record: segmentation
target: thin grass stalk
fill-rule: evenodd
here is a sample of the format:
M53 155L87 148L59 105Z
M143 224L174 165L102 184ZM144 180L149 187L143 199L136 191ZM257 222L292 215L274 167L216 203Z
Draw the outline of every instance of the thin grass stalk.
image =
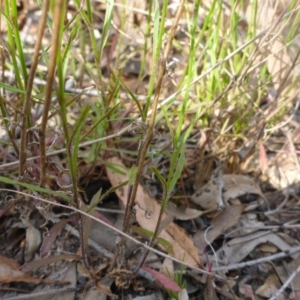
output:
M269 36L269 32L271 25L257 35L226 56L225 58L219 61L204 72L197 76L193 79L190 85L190 87L206 76L213 70L219 67L224 63L229 60L235 55L243 50L256 41L260 39L266 38ZM129 125L118 132L104 137L98 138L94 140L85 142L80 144L81 147L85 147L96 143L101 142L117 137L119 137L128 131L132 127ZM171 105L172 102L177 96L189 87L185 84L179 89L160 103L161 106ZM53 151L46 153L46 156L53 156L68 151L64 148L62 149ZM2 169L16 165L20 162L18 161L7 163L7 164L0 165L0 169ZM291 13L287 13L280 17L279 22L288 17ZM39 156L35 156L27 159L29 161L31 161L39 158ZM148 115L152 114L152 110L148 110ZM158 115L158 119L160 119L162 115ZM211 109L215 102L212 102ZM218 96L217 99L221 99ZM201 117L204 115L202 113ZM203 112L206 113L207 111Z
M141 61L141 65L139 75L137 81L137 85L136 85L138 88L144 75L145 68L147 55L148 47L148 40L150 36L151 30L152 9L153 2L154 1L150 0L148 2L148 7L149 7L148 11L147 20L147 24L145 34L145 41L143 49L143 55Z
M105 96L105 91L102 77L100 59L100 54L97 43L96 38L94 33L93 22L92 8L90 0L87 0L86 3L87 10L87 14L86 15L82 9L81 11L81 15L83 19L87 25L90 35L91 43L95 60L96 71L97 73L98 82L95 82L95 83L101 92L102 103ZM78 3L79 5L79 1L77 1Z
M16 50L14 41L13 30L11 24L12 23L7 22L7 36L9 47L9 49L11 56L12 61L17 83L17 86L21 89L23 89L23 84L22 82L17 59ZM4 0L5 13L8 19L10 20L11 12L10 13L10 8L13 4L14 3L10 3L9 0Z
M22 73L24 82L26 87L27 81L27 74L26 61L24 56L22 44L18 27L18 19L17 4L16 0L11 0L11 16L14 27L14 40L17 48L17 52L19 56L19 61Z
M164 24L166 16L167 6L168 1L164 0L162 12L161 21L158 39L157 44L155 51L154 59L155 69L157 68L158 63L160 64L157 82L156 89L152 106L152 112L150 116L147 132L145 137L140 146L138 155L137 160L137 170L134 184L130 189L128 197L124 219L123 228L124 232L128 232L131 212L134 206L137 190L140 178L142 174L143 166L149 145L152 139L157 109L159 97L163 79L165 73L166 65L166 60L169 54L171 46L167 47L163 58L160 60L159 55L162 45L162 39L164 31ZM155 70L154 72L156 74Z
M170 54L173 40L175 36L178 25L181 15L183 11L184 5L185 0L181 0L177 11L168 41L166 45L163 57L163 61L160 66L160 69L158 75L158 80L156 90L152 107L152 113L150 117L149 126L147 133L146 139L142 146L142 148L138 162L138 169L136 179L132 191L135 191L135 194L132 193L129 202L129 207L133 207L136 195L137 187L139 183L140 176L141 176L148 147L151 141L155 123L157 107L161 88L166 68L166 61ZM151 239L150 243L152 246L155 242L159 233L160 226L167 202L167 200L162 203L160 212L159 216L154 233ZM146 250L137 268L135 269L134 273L135 275L144 264L149 253L149 250ZM162 14L162 21L165 16L164 11ZM164 27L161 25L162 29ZM166 198L168 198L166 193ZM164 5L166 1L165 0Z
M45 91L44 108L42 116L42 119L39 132L40 142L40 173L41 171L40 178L40 185L41 187L45 186L46 178L46 144L45 140L46 134L46 130L48 118L51 102L52 89L54 80L54 76L56 67L56 61L57 53L59 46L59 41L61 22L62 16L64 13L62 9L63 5L62 0L56 0L55 5L53 17L54 21L53 22L53 33L51 41L51 49L49 62L48 66L47 83Z
M14 138L14 136L12 131L10 128L10 123L7 111L6 102L6 101L0 94L0 110L2 114L3 122L4 126L12 144L16 154L19 156L19 149Z
M40 48L41 48L42 40L47 19L47 12L48 14L50 0L45 0L43 4L42 13L39 25L34 52L32 60L31 68L29 73L24 103L22 113L21 120L21 136L19 166L19 176L24 176L26 157L27 135L27 130L31 123L31 109L30 111L31 103L31 96L35 75L38 63Z
M72 202L77 209L80 209L80 204L79 193L77 183L77 161L80 137L80 130L88 113L88 108L84 109L71 134L69 132L67 116L67 104L65 98L65 65L67 64L68 56L70 49L70 43L74 37L70 36L69 44L67 44L63 55L60 47L58 47L56 52L57 60L57 71L59 80L57 93L60 110L61 121L64 132L67 149L68 165L69 165L72 187ZM87 255L83 224L83 217L78 213L76 213L76 218L80 240L81 254L85 267L93 279L94 276L92 269L91 271L89 260ZM62 44L61 43L64 28L63 25L63 20L66 9L66 2L62 3L61 11L57 13L56 18L60 17L60 25L57 29L59 38L58 45ZM75 28L73 33L74 35L76 31Z

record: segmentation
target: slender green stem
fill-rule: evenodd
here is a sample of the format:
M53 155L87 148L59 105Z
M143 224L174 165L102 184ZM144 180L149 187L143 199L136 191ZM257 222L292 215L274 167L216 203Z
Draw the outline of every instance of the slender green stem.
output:
M137 189L142 172L147 151L152 138L154 127L159 96L160 96L160 92L164 75L166 70L166 61L170 54L173 40L174 39L177 28L184 6L185 0L181 0L175 17L174 23L171 30L169 38L164 51L163 60L160 65L158 76L158 80L156 90L152 107L152 113L150 117L149 126L146 137L145 141L142 145L141 150L139 154L138 161L138 169L136 177L129 200L128 207L133 208L136 196ZM154 244L158 235L161 222L167 202L167 199L162 206L160 212L159 216L154 233L151 240L151 245ZM144 255L134 273L135 275L144 263L150 251L146 251ZM127 225L124 221L123 229L125 233L128 228L129 224L129 219ZM165 17L164 10L163 8L162 19L166 18ZM164 4L167 2L165 0ZM126 219L126 213L125 216Z

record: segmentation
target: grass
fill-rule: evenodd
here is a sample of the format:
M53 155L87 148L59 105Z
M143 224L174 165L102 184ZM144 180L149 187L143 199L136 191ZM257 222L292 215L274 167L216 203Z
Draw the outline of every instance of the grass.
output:
M58 176L48 162L49 139L64 157L64 169L68 171L69 176L63 184L67 187L64 193L73 196L70 205L76 208L82 255L85 266L93 277L93 271L88 259L84 234L84 222L79 213L81 205L79 186L80 163L83 156L85 164L103 163L105 155L120 153L132 158L128 187L130 191L124 219L123 232L129 235L131 214L135 204L137 187L143 175L145 165L161 155L159 148L155 154L151 154L153 136L167 134L171 146L166 158L169 166L163 172L159 165L151 165L150 170L162 188L162 200L160 217L149 243L149 247L154 245L159 234L162 215L168 202L180 187L180 179L184 176L190 159L187 144L190 138L199 130L206 132L212 149L210 155L217 160L227 161L226 167L233 171L240 171L243 165L235 159L239 141L257 141L261 138L260 127L264 126L271 131L291 107L289 96L294 90L296 85L295 78L291 78L293 83L287 87L268 69L268 61L272 56L266 46L272 39L272 31L293 28L286 37L285 43L291 45L298 33L298 10L296 1L292 1L285 15L281 15L281 22L275 22L266 28L257 28L259 1L252 1L247 22L242 19L242 2L231 0L229 6L224 1L214 0L207 7L199 0L189 3L181 1L172 17L168 1L149 1L147 9L141 13L130 9L126 0L121 4L107 1L103 10L95 10L92 1L86 1L85 6L78 0L74 1L72 16L68 16L69 9L64 1L37 1L42 13L33 54L30 44L22 39L22 31L18 25L17 4L15 0L4 0L1 18L5 20L7 30L6 41L1 38L1 56L5 58L0 68L11 71L16 79L12 82L2 78L0 83L1 91L0 101L3 125L9 137L5 142L10 143L18 160L18 169L6 173L4 164L0 169L3 174L2 182L13 184L22 192L32 190L49 200L49 194L56 195L58 187L52 177ZM131 45L142 62L134 83L122 75L122 68L127 62L126 52ZM268 86L279 81L278 110L269 118L272 105L264 104ZM73 77L81 93L72 93L65 88L68 76ZM130 32L124 32L130 27L143 35L142 43L129 40ZM174 72L166 69L166 62L178 56L179 60ZM130 134L135 150L123 148L125 139L121 136ZM57 146L50 130L59 127L61 144ZM93 86L97 96L86 97L84 88ZM117 250L110 266L111 271L121 253ZM135 272L144 265L149 249L141 260ZM46 78L46 85L36 83L39 78ZM33 156L38 157L34 165L27 159ZM36 119L33 113L41 109L43 113ZM29 55L32 60L28 69L26 59ZM288 13L296 8L293 18ZM138 90L144 90L143 94L136 95ZM48 72L43 74L43 64ZM295 59L291 72L297 63ZM144 96L145 100L141 101L139 96ZM89 151L85 157L82 151ZM121 98L125 92L127 99ZM97 27L101 23L100 33ZM172 26L168 23L172 18ZM45 38L47 32L50 38Z

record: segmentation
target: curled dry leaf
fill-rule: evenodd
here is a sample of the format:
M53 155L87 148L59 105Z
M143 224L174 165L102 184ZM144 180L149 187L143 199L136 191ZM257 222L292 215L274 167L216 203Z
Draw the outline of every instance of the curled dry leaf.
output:
M40 231L31 224L30 221L25 218L21 218L23 223L26 227L26 237L25 256L25 261L27 262L31 260L33 256L36 252L41 243L41 235Z
M223 188L222 197L225 205L229 205L230 199L234 199L240 196L247 194L258 194L262 199L266 199L265 198L256 182L248 176L232 174L228 174L222 176L224 186ZM219 189L216 178L209 181L209 182L199 189L192 195L191 200L196 204L200 205L203 209L208 210L214 210L218 209L218 205ZM254 207L252 204L251 206L252 210Z
M186 261L186 263L196 267L201 265L201 260L199 256L198 251L190 237L186 234L184 230L174 223L172 222L165 228L160 233L159 237L166 240L173 245L174 255L177 259ZM136 200L137 204L135 207L136 211L136 219L140 226L150 231L154 232L158 219L161 206L157 201L149 196L144 190L140 184L138 187ZM123 182L127 181L129 177L128 172L123 164L118 158L114 157L107 160L107 163L122 170L122 174L116 172L109 168L107 168L107 174L112 185L116 186ZM125 207L126 206L127 200L127 188L121 187L116 192ZM163 215L163 220L167 218L166 214ZM150 210L151 214L147 214Z

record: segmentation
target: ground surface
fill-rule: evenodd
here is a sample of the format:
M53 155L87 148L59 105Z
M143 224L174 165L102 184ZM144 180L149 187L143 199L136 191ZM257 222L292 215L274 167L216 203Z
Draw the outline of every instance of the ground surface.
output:
M154 66L152 60L154 18L147 22L148 4L144 1L115 1L107 43L97 66L89 33L93 31L96 44L100 49L108 4L103 1L92 1L93 26L89 25L79 13L88 9L81 3L68 1L62 49L70 45L69 60L66 65L65 100L68 104L66 114L70 134L77 131L77 124L82 123L76 166L81 207L71 204L74 197L65 136L60 117L62 113L56 93L59 83L56 74L46 134L47 155L47 189L63 193L65 197L39 190L40 162L39 134L47 76L49 47L53 31L48 29L44 32L42 49L34 82L31 111L33 123L27 132L32 142L27 145L24 177L19 175L20 167L18 150L22 139L20 132L22 102L20 88L16 82L12 56L7 40L7 19L4 12L1 19L2 44L1 83L2 120L0 155L1 195L0 222L0 299L7 299L165 299L300 299L300 223L300 166L298 158L300 141L299 122L299 18L298 1L269 1L254 8L256 1L248 2L241 6L219 1L202 1L195 23L195 53L191 46L192 22L195 2L187 1L176 32L160 91L160 101L153 139L148 150L134 205L131 209L126 247L120 242L130 180L138 151L143 144L148 127L141 121L137 101L144 110ZM184 163L162 217L159 236L143 267L132 277L155 230L165 192L162 178L168 179L172 171L172 155L176 149L174 137L182 116L181 138L188 132L182 150ZM24 59L27 70L31 67L41 10L36 1L19 1L18 23L24 50ZM168 40L178 5L177 1L170 1L166 17L164 45ZM255 11L255 39L251 42L252 48L243 47L249 39L253 11ZM191 63L193 67L188 94L185 85ZM82 122L81 117L87 105L90 110ZM80 218L75 208L87 213ZM148 29L151 37L144 48ZM48 22L52 20L53 11L50 7ZM96 77L100 68L103 82Z

